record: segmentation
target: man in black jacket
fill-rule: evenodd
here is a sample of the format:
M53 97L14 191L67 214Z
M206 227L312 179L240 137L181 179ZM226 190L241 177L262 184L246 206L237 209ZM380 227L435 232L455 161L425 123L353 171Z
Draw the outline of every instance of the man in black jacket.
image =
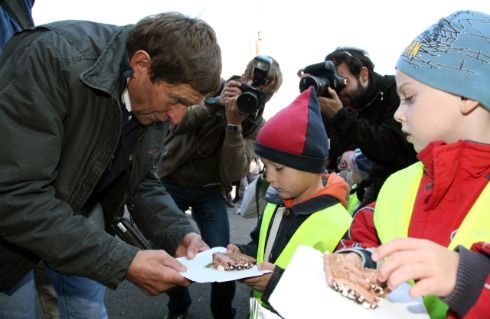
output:
M207 248L197 231L179 210L156 176L154 169L169 122L177 123L183 118L188 106L201 103L206 96L216 91L220 83L221 55L214 30L202 20L190 18L178 13L165 13L145 18L135 25L122 27L83 21L60 21L15 34L9 41L0 57L0 164L2 170L0 184L0 318L23 318L34 311L34 297L31 268L41 259L48 265L57 289L62 314L70 313L70 318L108 318L104 305L104 285L114 289L123 279L128 279L149 294L158 294L176 285L188 285L189 281L179 273L186 269L170 255L192 257L200 250ZM125 206L144 234L163 250L143 250L127 244L112 236L110 227L115 218L122 216Z
M325 59L333 62L339 75L347 78L347 85L339 93L330 87L328 89L330 97L319 96L319 100L327 133L330 139L330 152L328 169L337 170L337 159L346 151L360 148L363 154L374 163L369 175L369 187L361 201L363 205L375 200L381 186L385 179L392 173L407 166L416 161L416 154L412 146L406 140L402 134L400 124L395 121L393 116L400 102L396 89L395 77L391 75L382 76L374 71L374 65L365 51L356 48L340 47L327 55Z

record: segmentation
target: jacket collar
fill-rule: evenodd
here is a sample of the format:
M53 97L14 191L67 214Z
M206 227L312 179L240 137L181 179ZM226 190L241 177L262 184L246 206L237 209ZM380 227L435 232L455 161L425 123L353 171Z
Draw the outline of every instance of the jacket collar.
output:
M361 112L367 109L374 104L379 100L383 98L384 94L385 87L384 82L384 77L379 74L375 72L369 76L369 81L368 86L364 95L364 98L358 103L363 107L353 107L356 111Z
M130 25L128 26L120 27L102 50L102 52L95 62L80 75L80 80L89 87L106 92L118 100L120 99L120 95L126 86L126 78L131 75L132 70L130 69L126 45L128 33L134 27Z
M424 165L425 174L429 179L433 194L431 200L433 204L437 203L448 191L450 187L454 187L455 183L459 184L463 181L470 179L481 178L487 178L486 174L489 172L490 154L490 145L469 141L459 140L461 141L449 144L442 142L434 142L429 144L423 150L419 152L418 157Z

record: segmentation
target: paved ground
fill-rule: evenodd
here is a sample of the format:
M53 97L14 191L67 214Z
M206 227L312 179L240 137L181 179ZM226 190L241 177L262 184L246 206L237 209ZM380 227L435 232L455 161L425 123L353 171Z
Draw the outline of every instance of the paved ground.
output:
M106 296L106 303L110 319L163 319L167 311L166 304L168 299L166 294L154 297L147 296L135 286L128 282L124 282L114 291L108 289ZM189 287L193 302L188 315L188 319L203 319L212 318L209 307L210 284L194 284ZM231 241L234 243L248 243L250 231L255 227L256 219L245 219L235 213L235 209L230 208L228 211L230 221L231 233ZM237 313L236 319L242 319L247 318L249 289L245 284L238 283L234 303Z

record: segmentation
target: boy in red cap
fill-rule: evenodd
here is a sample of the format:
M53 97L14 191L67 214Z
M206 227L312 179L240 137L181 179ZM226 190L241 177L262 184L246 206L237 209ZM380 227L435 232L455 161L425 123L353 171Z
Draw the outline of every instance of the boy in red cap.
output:
M256 257L258 263L267 263L263 266L274 271L259 277L248 278L243 281L254 289L254 301L261 303L266 302L299 244L313 247L322 252L332 252L347 232L352 219L346 208L349 187L345 181L334 173L327 176L325 172L325 164L328 157L328 139L321 118L319 105L315 92L310 88L302 93L288 106L267 121L258 134L255 145L255 151L265 165L267 180L277 193L277 198L269 199L257 227L251 234L252 241L246 245L227 245L230 252L240 252Z

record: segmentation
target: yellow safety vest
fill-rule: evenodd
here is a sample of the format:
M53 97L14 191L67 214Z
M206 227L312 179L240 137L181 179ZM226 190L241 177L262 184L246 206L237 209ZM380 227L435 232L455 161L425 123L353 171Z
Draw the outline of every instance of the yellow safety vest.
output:
M423 173L423 166L421 162L417 162L406 168L390 176L383 185L377 198L374 216L374 222L377 233L381 243L385 243L397 237L408 237L408 230L416 198ZM487 211L490 206L490 187L488 183L464 219L457 232L447 248L452 249L459 245L470 248L473 243L480 241L490 241L490 216ZM441 299L436 296L424 296L424 304L432 319L447 318L448 306Z
M350 213L351 217L354 213L354 212L358 207L360 202L357 196L357 193L353 192L355 193L350 194L348 198L348 204L347 211Z
M299 245L304 245L312 247L324 253L325 251L333 252L344 235L350 226L352 218L345 208L340 203L319 211L312 214L304 221L291 238L288 243L275 262L275 265L285 269L293 256L296 249ZM270 222L277 208L277 204L268 203L264 210L259 237L257 256L257 263L261 263L264 261L265 245ZM258 291L254 291L254 296L260 300L261 295Z

